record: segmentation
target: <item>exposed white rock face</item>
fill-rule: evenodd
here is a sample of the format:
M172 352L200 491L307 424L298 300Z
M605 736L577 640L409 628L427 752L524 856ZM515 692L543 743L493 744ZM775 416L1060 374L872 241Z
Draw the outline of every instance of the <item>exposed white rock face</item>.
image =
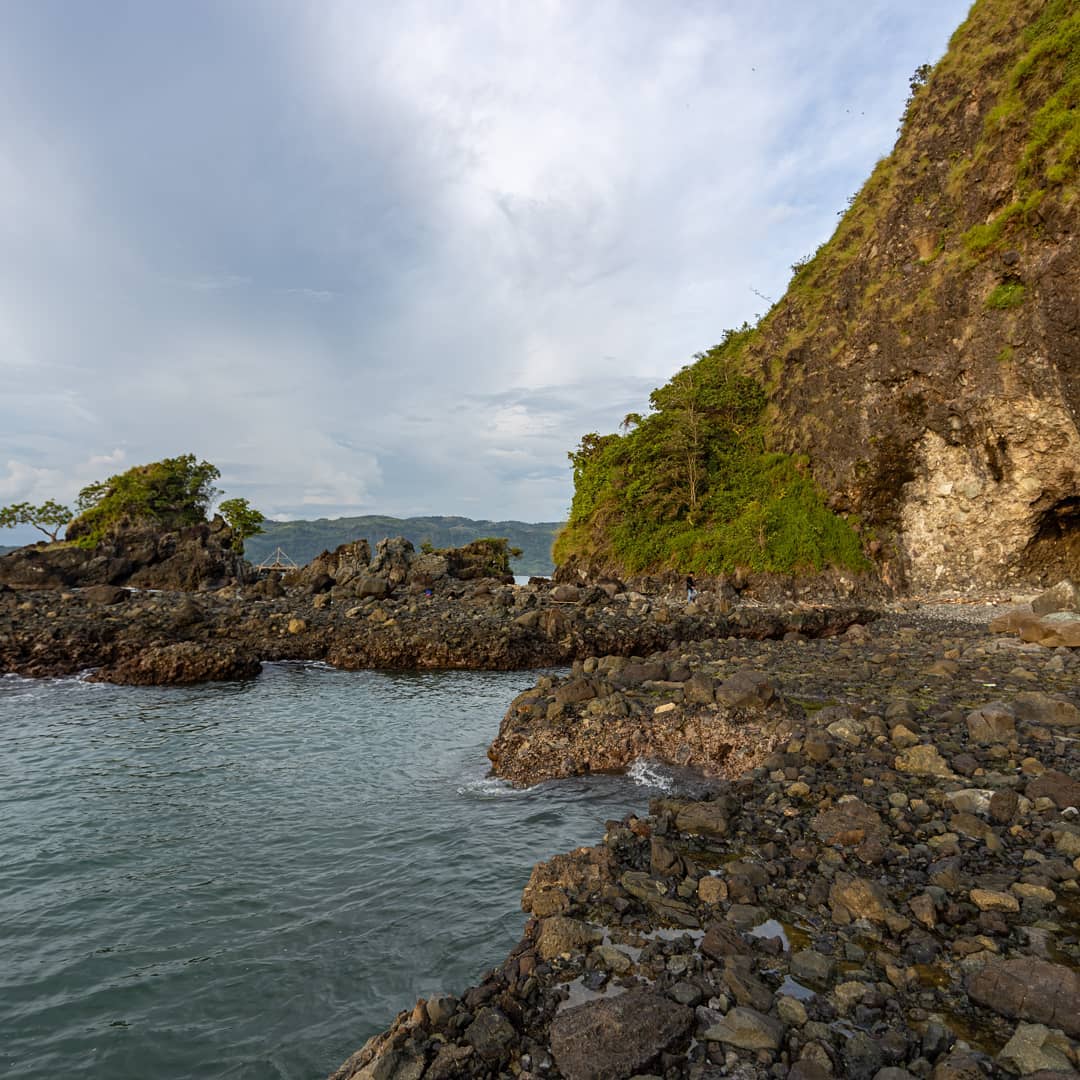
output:
M999 586L1030 581L1038 574L1038 540L1058 507L1080 498L1080 431L1064 404L1042 396L1003 397L990 403L993 411L976 424L999 450L998 476L993 475L979 446L951 444L934 431L927 431L917 449L916 478L904 486L899 541L908 580L915 591ZM1054 567L1047 567L1047 573L1053 578Z

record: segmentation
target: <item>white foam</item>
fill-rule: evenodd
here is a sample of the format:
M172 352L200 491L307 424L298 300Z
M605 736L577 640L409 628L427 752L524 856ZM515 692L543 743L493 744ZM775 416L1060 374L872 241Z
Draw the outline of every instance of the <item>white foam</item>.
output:
M658 789L666 793L670 793L674 786L673 778L664 772L661 766L656 762L637 758L628 770L626 776L640 786Z
M525 794L525 790L514 786L506 780L494 777L482 777L457 788L457 793L462 796L480 799L492 799Z

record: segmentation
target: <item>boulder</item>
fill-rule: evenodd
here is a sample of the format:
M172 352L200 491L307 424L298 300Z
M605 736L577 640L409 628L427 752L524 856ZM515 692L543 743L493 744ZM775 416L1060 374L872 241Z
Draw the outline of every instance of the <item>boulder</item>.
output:
M1061 1029L1071 1036L1080 1036L1080 972L1070 967L1030 957L1002 960L993 960L967 979L967 990L973 1000L1005 1016L1034 1022Z
M647 1071L647 1066L663 1053L688 1035L694 1019L693 1010L651 990L637 988L615 997L590 1002L562 1012L551 1022L550 1035L551 1051L560 1072L568 1080L621 1080Z
M1080 612L1080 589L1075 582L1069 579L1064 579L1056 585L1040 594L1032 601L1031 608L1034 614L1041 616L1056 612Z
M1015 715L1008 706L1000 702L994 702L967 714L966 721L969 740L984 745L1006 742L1015 734Z
M1013 706L1018 718L1027 723L1058 727L1080 727L1080 711L1075 704L1064 698L1053 696L1037 691L1031 691L1017 694Z

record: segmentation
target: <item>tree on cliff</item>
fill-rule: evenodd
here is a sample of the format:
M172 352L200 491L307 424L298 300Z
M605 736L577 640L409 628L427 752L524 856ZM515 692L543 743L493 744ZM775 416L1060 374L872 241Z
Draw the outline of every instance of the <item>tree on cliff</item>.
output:
M40 505L33 505L24 501L0 508L0 528L11 528L20 525L29 525L40 531L52 541L56 541L59 533L72 519L72 513L69 508L53 500L48 500Z
M262 513L250 506L247 500L242 498L225 499L218 507L218 511L232 529L234 535L233 548L238 554L242 554L244 549L244 541L249 537L263 532L262 523L265 519Z
M220 471L208 461L197 462L194 455L187 454L130 469L107 480L89 485L80 491L78 501L79 515L68 528L67 538L85 547L93 547L108 534L119 529L142 526L173 530L205 521L208 508L218 493L212 482L220 477Z

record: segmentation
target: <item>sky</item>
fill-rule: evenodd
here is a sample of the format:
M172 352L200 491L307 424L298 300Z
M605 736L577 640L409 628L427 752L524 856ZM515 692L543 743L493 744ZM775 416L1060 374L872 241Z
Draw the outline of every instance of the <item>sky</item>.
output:
M553 0L424 2L368 0L0 1L0 502L73 500L82 485L161 458L190 452L217 465L226 495L246 497L270 518L440 514L533 521L564 519L573 490L567 454L587 431L610 432L680 367L782 296L793 264L828 238L849 198L892 146L913 70L940 57L968 9L968 0L755 0ZM40 538L23 529L0 532L0 545Z

